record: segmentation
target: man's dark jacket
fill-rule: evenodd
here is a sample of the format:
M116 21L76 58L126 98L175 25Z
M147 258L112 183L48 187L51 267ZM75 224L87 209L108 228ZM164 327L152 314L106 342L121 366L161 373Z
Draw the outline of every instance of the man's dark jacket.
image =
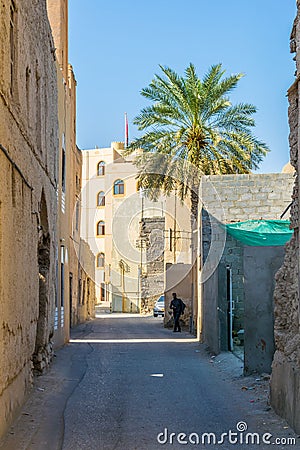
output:
M183 313L184 309L184 305L183 301L179 298L174 298L176 299L172 299L170 306L173 311L173 315L180 315Z

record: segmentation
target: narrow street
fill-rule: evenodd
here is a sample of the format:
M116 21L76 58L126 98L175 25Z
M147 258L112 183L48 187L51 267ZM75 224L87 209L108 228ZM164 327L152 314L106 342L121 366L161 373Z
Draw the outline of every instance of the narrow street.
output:
M295 435L267 406L266 401L256 398L254 392L241 389L242 385L250 380L232 380L232 373L219 368L200 345L187 332L175 333L163 328L161 319L129 315L107 314L73 330L71 342L58 352L50 371L37 379L34 389L18 420L11 429L1 448L7 450L85 450L154 450L162 447L179 448L205 448L201 443L202 433L214 433L219 441L223 432L237 431L237 423L246 422L249 432L262 434L267 432L273 435L270 442L276 437L289 437ZM254 445L246 444L231 444L225 439L223 444L206 443L206 447L227 449L232 448L270 448L267 444ZM184 444L177 443L177 436L180 432L189 436L193 432L200 436L200 444L196 446L194 441ZM298 447L278 444L276 448ZM163 433L160 437L161 444L157 440L158 433ZM168 442L164 445L166 430ZM240 362L236 360L236 367L240 368ZM170 433L176 433L175 437L170 437ZM229 361L230 366L235 365Z

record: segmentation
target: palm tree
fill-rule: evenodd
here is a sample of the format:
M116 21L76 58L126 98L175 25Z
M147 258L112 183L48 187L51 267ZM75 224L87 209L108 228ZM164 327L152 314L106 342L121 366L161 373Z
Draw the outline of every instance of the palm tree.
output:
M193 298L191 304L192 330L194 330L194 304L196 308L198 271L197 266L197 242L196 235L199 197L198 196L201 175L247 173L256 168L268 151L267 145L256 138L250 130L256 125L253 116L257 109L251 104L240 103L233 106L228 96L236 86L243 74L232 75L224 78L224 71L221 64L212 66L202 80L197 76L194 65L190 64L185 72L185 76L180 76L170 68L161 66L162 76L156 74L150 85L142 90L141 94L153 103L143 109L133 122L144 132L141 137L133 141L127 150L127 155L140 148L144 150L136 159L139 186L146 190L147 195L155 199L161 191L168 195L175 190L182 200L189 194L191 201L191 249Z
M236 86L243 74L232 75L225 78L221 63L212 66L202 80L197 76L194 65L190 64L185 72L185 76L180 76L170 68L160 66L164 76L156 75L148 87L144 88L140 93L153 103L142 109L140 113L134 120L139 130L143 130L144 134L132 142L127 150L128 154L141 147L144 153L135 159L139 170L138 181L140 186L148 191L148 195L155 197L160 190L167 194L176 188L178 194L182 200L189 194L191 196L192 214L195 224L198 207L198 191L201 175L239 173L248 173L257 168L263 157L268 151L267 145L256 138L250 130L256 125L253 116L257 109L252 104L240 103L233 106L228 95Z

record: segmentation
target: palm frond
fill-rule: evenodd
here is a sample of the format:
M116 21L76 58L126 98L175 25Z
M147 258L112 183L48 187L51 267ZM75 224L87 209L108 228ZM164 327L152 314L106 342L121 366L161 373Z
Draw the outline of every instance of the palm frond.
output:
M139 171L138 176L139 183L151 193L148 195L156 195L161 190L169 194L175 187L183 199L198 184L202 174L248 173L257 168L268 151L268 146L253 135L255 124L254 116L256 109L254 105L246 103L231 104L230 94L237 86L239 81L244 75L240 73L226 77L221 63L210 67L202 80L198 77L195 66L191 63L186 69L183 77L167 66L159 66L162 74L156 74L150 84L141 91L142 95L151 102L150 106L143 108L133 121L144 134L133 141L124 153L128 154L139 148L144 149L144 156L136 158L136 163Z

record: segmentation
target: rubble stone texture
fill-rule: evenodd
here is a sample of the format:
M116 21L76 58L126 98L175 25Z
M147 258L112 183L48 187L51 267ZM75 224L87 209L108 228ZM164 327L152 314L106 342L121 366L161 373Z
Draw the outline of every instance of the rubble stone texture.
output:
M141 230L141 237L144 242L145 254L144 267L142 275L142 304L141 306L142 312L146 312L151 311L159 295L153 295L153 293L161 292L162 295L164 291L164 248L165 242L164 237L165 231L165 219L161 217L154 217L152 218L144 218Z
M271 403L277 413L284 417L296 431L300 434L300 354L299 303L299 160L298 156L299 138L299 87L300 65L300 1L297 0L297 16L295 20L291 36L291 52L296 54L296 80L288 91L289 107L288 111L290 131L289 139L291 163L296 170L297 175L295 181L293 193L293 204L291 208L291 225L294 230L294 236L286 248L285 262L276 275L276 284L274 296L275 302L275 339L276 349L272 366L271 389Z
M27 1L1 0L0 33L0 163L1 170L0 187L0 436L2 435L26 396L31 385L33 363L40 372L47 365L52 355L52 340L54 324L56 245L57 201L56 196L58 143L57 138L57 82L53 40L47 15L46 2L37 0Z

